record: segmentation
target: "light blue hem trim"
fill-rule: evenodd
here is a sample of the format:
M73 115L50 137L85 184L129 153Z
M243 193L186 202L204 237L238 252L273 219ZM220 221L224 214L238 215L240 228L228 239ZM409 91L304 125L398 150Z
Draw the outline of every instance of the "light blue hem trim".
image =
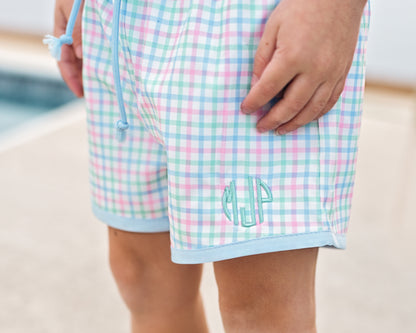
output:
M330 231L319 232L295 234L255 239L201 249L191 250L175 249L171 247L171 259L174 263L183 264L193 264L204 263L223 260L250 255L256 254L295 249L299 249L313 247L326 247L338 249L346 249L346 234L334 234Z
M148 219L130 218L124 217L110 213L106 211L99 207L92 201L91 203L92 211L97 218L106 224L112 227L123 230L127 231L136 232L166 232L170 231L170 227L169 220L167 216L159 218L153 219Z

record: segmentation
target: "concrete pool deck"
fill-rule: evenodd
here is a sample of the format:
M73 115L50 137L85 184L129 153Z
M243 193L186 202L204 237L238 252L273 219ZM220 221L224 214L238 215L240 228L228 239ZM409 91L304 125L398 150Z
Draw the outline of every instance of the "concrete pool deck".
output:
M112 278L107 259L107 227L92 215L89 200L86 127L82 104L72 105L70 121L59 121L47 131L38 132L28 140L24 140L24 130L19 134L21 141L0 151L0 252L0 331L10 333L54 333L91 332L110 333L129 332L129 317ZM365 108L360 138L351 221L347 238L347 250L320 249L318 261L316 287L318 333L389 333L393 332L412 333L416 331L416 259L416 243L414 239L416 232L416 95L367 88L365 96ZM223 332L217 304L217 291L211 263L204 265L204 274L201 288L211 332L216 333Z

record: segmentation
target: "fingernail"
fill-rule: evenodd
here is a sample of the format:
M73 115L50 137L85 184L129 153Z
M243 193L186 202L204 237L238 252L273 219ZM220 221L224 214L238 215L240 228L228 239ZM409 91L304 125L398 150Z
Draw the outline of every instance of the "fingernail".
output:
M251 80L251 84L250 88L251 88L257 83L259 79L258 78L254 73Z
M240 110L244 113L249 113L250 111L244 104L243 106L243 102L240 106Z
M262 127L257 127L258 132L262 133L266 131L266 129Z
M276 131L275 129L275 134L278 135L283 135L287 133L287 130L281 129L277 129Z

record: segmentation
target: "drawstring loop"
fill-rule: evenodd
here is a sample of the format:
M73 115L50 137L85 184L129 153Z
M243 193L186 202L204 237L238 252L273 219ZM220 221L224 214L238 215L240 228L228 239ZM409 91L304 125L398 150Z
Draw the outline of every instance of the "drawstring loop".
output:
M119 142L126 140L126 131L129 127L126 114L123 100L119 67L119 61L118 57L119 53L119 24L121 0L113 0L114 4L112 26L112 49L113 75L120 115L120 119L116 122L115 126L117 130L117 134L116 136ZM51 55L60 62L61 56L61 48L64 43L70 45L74 42L72 38L75 22L83 0L74 0L73 7L72 7L65 33L58 38L49 34L43 39L43 43L48 45Z
M72 7L65 33L58 38L49 34L43 39L43 43L48 45L51 55L60 62L61 56L61 48L64 43L70 45L74 42L72 36L75 23L82 1L83 0L74 0L73 7Z

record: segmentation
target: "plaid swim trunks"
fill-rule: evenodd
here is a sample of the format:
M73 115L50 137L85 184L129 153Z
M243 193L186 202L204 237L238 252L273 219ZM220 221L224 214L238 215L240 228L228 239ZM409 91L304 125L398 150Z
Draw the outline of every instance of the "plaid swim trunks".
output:
M92 209L97 218L112 227L133 232L170 232L172 262L185 264L210 262L254 254L311 247L346 248L346 236L350 215L363 102L366 50L370 12L369 3L365 7L353 61L344 89L336 105L325 115L287 134L278 136L272 131L260 134L256 129L257 120L277 102L277 97L250 116L240 112L240 104L249 92L255 53L267 19L280 0L86 0L82 14L84 94L86 98L89 153L89 171Z

